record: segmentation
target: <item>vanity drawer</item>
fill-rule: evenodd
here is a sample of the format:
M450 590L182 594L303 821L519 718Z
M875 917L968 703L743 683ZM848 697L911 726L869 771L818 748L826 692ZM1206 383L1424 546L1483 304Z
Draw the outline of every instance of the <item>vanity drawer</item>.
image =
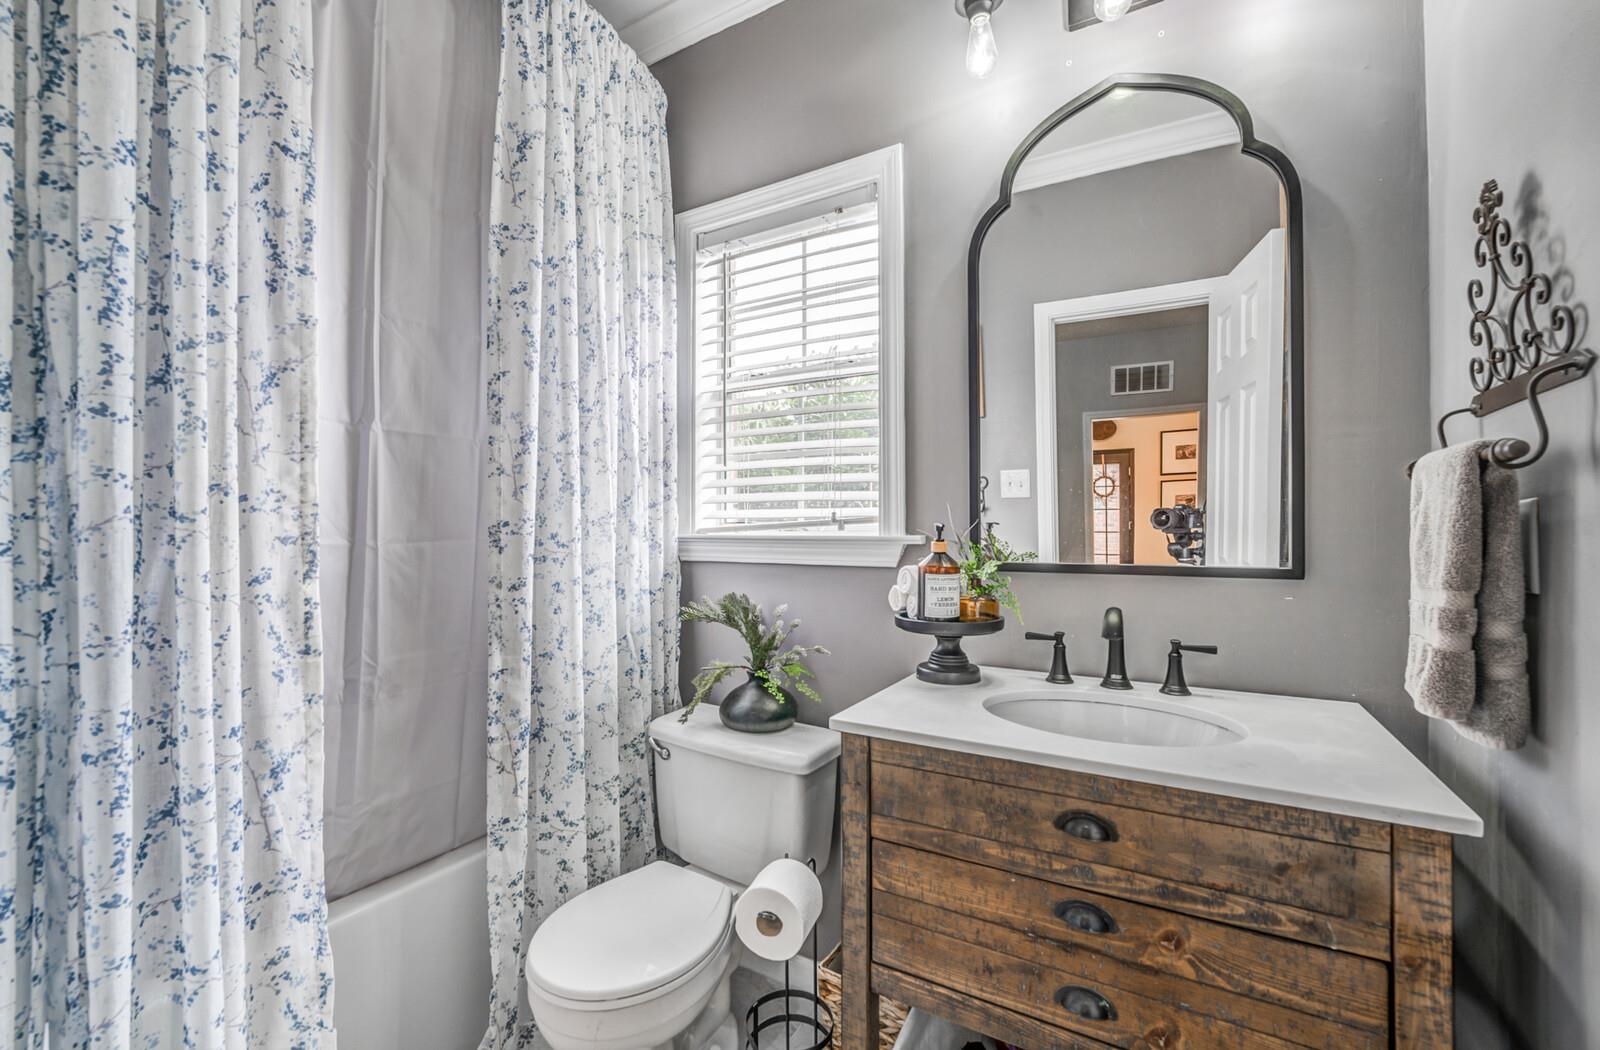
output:
M1312 1047L1322 1050L1375 1050L1388 1045L1384 1035L1130 965L1109 957L1033 938L1017 931L887 893L873 894L873 963L1115 1046L1234 1049Z
M872 860L873 894L889 895L885 911L904 913L899 901L915 902L969 920L1001 926L1040 943L1045 959L1091 953L1223 992L1227 1001L1240 996L1332 1020L1382 1039L1388 1028L1388 969L1378 961L1302 944L1029 877L883 842L875 845ZM1181 984L1173 986L1185 1000L1193 993Z
M1073 774L1041 770L984 758L988 779L978 780L922 765L896 764L894 749L874 750L871 768L872 837L1115 897L1381 959L1389 957L1390 859L1387 850L1330 841L1344 834L1337 825L1322 826L1310 819L1291 824L1297 831L1316 830L1322 837L1280 833L1106 801L1104 792L1076 791ZM1018 788L1023 769L1038 786ZM1373 845L1389 841L1370 836Z

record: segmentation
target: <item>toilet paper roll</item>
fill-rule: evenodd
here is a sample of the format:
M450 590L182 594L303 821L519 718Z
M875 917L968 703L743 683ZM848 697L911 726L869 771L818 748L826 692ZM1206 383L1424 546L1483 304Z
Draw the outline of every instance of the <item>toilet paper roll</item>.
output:
M775 961L789 960L800 952L822 911L823 897L822 887L817 877L806 864L787 858L774 861L763 868L735 904L735 929L742 942L760 957Z

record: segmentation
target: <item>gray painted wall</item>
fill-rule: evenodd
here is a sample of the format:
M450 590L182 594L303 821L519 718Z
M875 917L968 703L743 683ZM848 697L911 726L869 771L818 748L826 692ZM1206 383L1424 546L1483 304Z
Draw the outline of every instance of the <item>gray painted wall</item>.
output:
M982 277L988 413L982 424L983 472L990 477L990 506L1006 537L1024 549L1037 549L1037 504L1034 498L1001 499L998 470L1024 468L1036 472L1033 323L1034 304L1221 276L1229 273L1280 219L1280 188L1273 170L1231 147L1171 158L1021 193L990 233L985 246ZM1084 561L1081 527L1077 529L1077 548L1063 547L1064 561ZM1061 482L1081 493L1083 472L1079 469ZM1061 459L1057 466L1063 474L1078 460Z
M1202 433L1207 389L1208 325L1202 322L1167 328L1128 331L1083 339L1060 338L1057 343L1057 413L1058 535L1063 562L1088 561L1086 483L1088 476L1084 415L1092 411L1102 416L1118 412L1148 413L1150 409L1177 406L1201 406ZM1109 391L1109 370L1116 364L1173 361L1173 391L1156 394L1112 395ZM996 498L991 500L991 519L1001 521L1001 535L1010 536L1024 531L1016 506L1028 501ZM1135 529L1147 529L1150 507L1136 504ZM1141 460L1135 463L1136 472L1159 474L1160 463ZM988 441L988 419L983 437ZM1024 408L1013 414L1027 416Z
M1545 396L1552 431L1549 454L1520 475L1524 494L1540 497L1544 594L1529 601L1535 699L1534 737L1513 754L1483 750L1461 740L1447 726L1429 726L1430 758L1440 773L1486 820L1484 840L1458 840L1456 874L1458 1047L1600 1047L1600 766L1593 753L1600 736L1600 605L1595 554L1600 535L1600 382L1595 375ZM1537 266L1557 272L1560 298L1600 310L1600 140L1595 109L1600 96L1600 8L1590 0L1535 0L1507 18L1503 5L1485 0L1427 0L1428 133L1430 148L1431 397L1434 414L1463 405L1470 395L1465 288L1474 275L1472 211L1483 180L1499 179L1518 236L1531 236ZM1521 406L1476 424L1483 435L1534 434ZM1507 56L1532 56L1552 78L1538 86L1501 76ZM1474 437L1473 421L1452 420L1452 440ZM1592 324L1586 346L1598 348Z
M1117 23L1067 35L1055 2L1010 3L995 17L1002 62L990 80L974 83L961 68L966 27L943 0L790 0L656 65L669 97L676 206L687 209L897 142L905 144L908 224L908 520L924 525L967 503L964 262L972 227L995 195L1002 166L1023 135L1056 106L1115 71L1165 71L1211 78L1237 93L1256 115L1258 134L1292 156L1305 182L1307 288L1308 577L1304 582L1032 575L1018 584L1030 628L1066 630L1076 667L1100 665L1099 620L1105 606L1119 603L1128 614L1130 673L1159 681L1167 637L1219 643L1223 654L1193 662L1191 681L1200 684L1361 700L1409 745L1420 749L1425 729L1400 688L1407 628L1405 463L1427 448L1426 207L1420 0L1169 0ZM818 662L827 705L805 713L816 721L908 674L928 646L893 629L884 597L891 570L687 564L684 589L691 595L741 588L771 605L783 601L808 622L802 635L835 651ZM969 647L979 660L1045 670L1049 651L1012 629ZM697 628L685 634L684 671L734 650L728 633Z

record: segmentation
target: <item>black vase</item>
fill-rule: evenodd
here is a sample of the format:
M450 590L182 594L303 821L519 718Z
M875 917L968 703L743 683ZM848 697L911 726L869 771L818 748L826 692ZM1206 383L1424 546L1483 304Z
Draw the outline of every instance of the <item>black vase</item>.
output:
M724 725L733 730L750 733L771 733L785 730L795 723L797 716L797 703L795 697L785 689L778 690L783 696L782 701L772 694L764 684L751 675L747 681L735 688L723 698L719 707L720 718Z

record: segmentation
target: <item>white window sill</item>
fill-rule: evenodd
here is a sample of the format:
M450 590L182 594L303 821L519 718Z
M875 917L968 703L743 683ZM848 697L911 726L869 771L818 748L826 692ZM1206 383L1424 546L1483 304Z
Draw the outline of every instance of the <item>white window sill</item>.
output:
M899 563L906 547L926 545L928 537L921 535L820 534L744 534L690 535L679 537L679 556L682 561L894 568Z

